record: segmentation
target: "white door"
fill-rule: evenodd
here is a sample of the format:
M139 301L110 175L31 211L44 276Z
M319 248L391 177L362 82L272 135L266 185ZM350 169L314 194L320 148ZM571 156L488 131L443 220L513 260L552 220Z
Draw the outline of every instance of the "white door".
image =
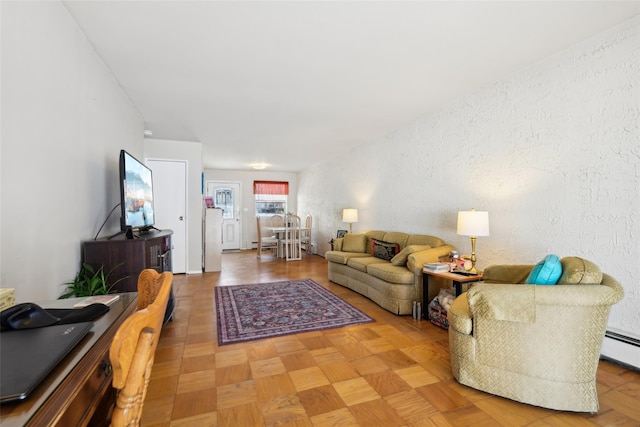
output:
M222 250L240 250L241 234L240 220L241 202L240 182L232 182L207 181L206 191L206 195L213 198L215 207L223 209L223 223Z
M160 229L169 229L173 231L172 240L172 273L186 273L187 258L186 243L186 216L187 190L186 183L187 165L185 161L161 160L147 160L146 164L152 171L154 198L154 207L156 218L156 227Z

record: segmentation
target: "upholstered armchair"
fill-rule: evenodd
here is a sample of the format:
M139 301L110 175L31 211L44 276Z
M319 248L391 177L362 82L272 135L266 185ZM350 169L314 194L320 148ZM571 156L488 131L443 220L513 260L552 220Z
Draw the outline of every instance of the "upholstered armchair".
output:
M582 412L597 412L596 372L610 307L623 298L623 288L613 277L602 273L592 262L576 257L569 257L561 259L562 272L557 284L550 286L524 284L534 265L501 265L487 268L484 273L485 280L476 284L454 301L448 313L451 360L453 375L461 384L520 402L553 409Z

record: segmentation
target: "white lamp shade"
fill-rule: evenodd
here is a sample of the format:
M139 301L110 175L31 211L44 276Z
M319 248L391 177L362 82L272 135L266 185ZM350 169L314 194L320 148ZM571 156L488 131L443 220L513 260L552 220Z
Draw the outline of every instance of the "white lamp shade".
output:
M489 226L488 211L477 211L473 210L471 211L462 211L458 212L457 233L458 235L471 236L489 236Z
M358 222L358 213L357 209L354 209L350 208L348 209L343 209L343 222L351 223L355 223Z

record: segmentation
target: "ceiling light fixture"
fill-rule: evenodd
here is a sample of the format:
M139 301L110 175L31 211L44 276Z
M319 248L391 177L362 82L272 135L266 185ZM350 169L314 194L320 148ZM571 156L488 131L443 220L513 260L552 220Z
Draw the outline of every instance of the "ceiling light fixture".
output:
M262 170L266 168L267 166L266 164L262 163L258 164L252 164L251 167L256 170Z

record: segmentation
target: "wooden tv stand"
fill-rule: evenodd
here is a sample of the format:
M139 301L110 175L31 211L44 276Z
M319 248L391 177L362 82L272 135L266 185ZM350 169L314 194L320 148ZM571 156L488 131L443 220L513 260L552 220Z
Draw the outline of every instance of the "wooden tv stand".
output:
M124 234L113 237L87 241L83 242L83 262L89 264L95 269L103 267L105 273L114 269L110 279L116 280L120 278L125 278L113 288L120 292L136 292L138 276L142 270L151 268L161 273L165 271L171 271L171 235L174 233L170 230L157 231L153 230L143 234L133 239L127 239Z
M121 293L119 299L110 306L110 310L95 321L92 329L74 349L62 360L39 386L25 399L19 402L4 403L0 407L0 423L2 427L25 426L103 426L108 424L109 415L115 401L115 392L111 385L111 367L108 352L114 335L121 324L137 307L137 293ZM40 302L36 303L44 308L71 308L73 304L85 298L68 299Z

